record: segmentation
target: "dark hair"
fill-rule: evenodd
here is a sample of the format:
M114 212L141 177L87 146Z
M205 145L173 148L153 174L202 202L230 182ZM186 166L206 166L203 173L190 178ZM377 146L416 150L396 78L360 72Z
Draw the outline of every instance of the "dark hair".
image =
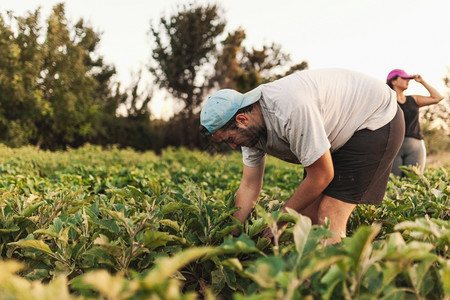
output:
M244 114L252 111L255 103L254 103L239 109L227 123L220 128L222 129L227 130L231 130L239 128L238 127L236 123L236 116L239 114L244 113ZM201 124L199 129L201 134L205 135L209 135L209 131L202 125Z
M203 135L208 136L209 134L209 132L207 128L202 125L200 125L199 128L200 133Z
M392 78L386 81L386 83L392 90L393 88L393 86L392 81L396 80L399 76L397 76L399 75L395 76Z
M236 116L239 114L244 113L244 114L252 111L254 106L254 102L253 104L247 106L239 109L231 119L223 126L222 125L222 129L226 130L230 130L237 129L238 127L236 123Z

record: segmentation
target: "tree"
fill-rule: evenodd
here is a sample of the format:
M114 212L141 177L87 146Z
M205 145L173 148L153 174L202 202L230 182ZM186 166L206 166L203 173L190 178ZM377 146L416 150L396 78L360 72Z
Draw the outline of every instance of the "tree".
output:
M150 119L151 112L149 106L153 92L151 88L147 88L140 92L141 82L141 73L139 73L134 82L122 92L120 90L120 85L117 85L114 97L116 105L116 109L120 105L124 110L122 115L115 115L105 114L103 121L105 129L97 139L97 142L104 145L116 144L122 147L131 147L137 150L145 150L152 149L158 151L162 148L162 141L161 134L156 131Z
M200 145L205 143L198 133L199 116L198 107L203 102L205 94L212 89L227 88L233 88L242 92L246 92L260 84L295 71L307 68L307 62L293 65L288 54L284 53L279 45L275 44L264 46L260 51L254 48L247 50L242 44L246 37L244 30L240 29L228 34L222 42L220 52L216 48L217 41L225 26L225 22L222 18L221 10L217 5L199 6L190 5L180 7L178 12L167 18L161 18L158 26L150 27L155 46L152 51L154 63L150 70L159 86L184 103L184 109L166 125L165 132L171 133L167 140L170 145ZM177 137L181 142L177 143Z
M86 50L84 46L79 44L83 38L79 34L83 31L79 29L75 32L77 42L72 40L63 4L59 4L53 8L52 13L47 21L48 25L46 39L43 45L44 64L42 73L42 89L44 96L51 104L51 113L45 118L39 119L39 134L36 143L47 147L54 148L58 145L73 145L84 140L89 134L92 127L88 119L97 112L97 108L93 105L94 92L96 88L96 82L88 73L89 69L85 61Z
M217 58L215 66L215 74L210 80L209 87L232 88L242 92L246 92L265 82L269 82L299 70L307 69L309 65L305 62L293 65L289 55L283 52L280 45L273 43L270 46L264 45L261 50L255 49L247 50L242 44L246 36L244 30L239 29L232 33L229 33L226 39L222 43L222 48Z
M9 12L6 20L0 15L0 57L0 99L0 140L11 146L19 146L28 144L29 140L35 136L37 131L35 124L35 119L45 114L48 109L48 103L43 99L42 94L39 88L39 76L42 64L41 47L38 41L40 27L38 26L39 12L37 11L33 13L28 13L26 17L15 17ZM16 22L16 31L12 30L14 21Z
M44 97L50 104L50 112L37 122L38 132L35 143L51 149L63 146L70 146L75 147L83 144L95 136L102 110L105 106L105 100L110 98L107 87L111 77L115 72L114 68L104 64L101 57L94 59L96 49L100 40L99 34L95 33L91 28L85 26L82 19L72 28L65 16L65 9L63 4L57 4L47 21L47 31L46 38L42 46L43 64L41 74L41 89Z
M0 100L0 140L11 146L19 146L31 143L43 148L54 149L69 146L75 147L92 140L97 136L105 132L104 123L105 115L114 116L119 103L111 91L111 79L115 72L114 67L104 64L102 57L95 53L101 37L85 24L81 18L73 27L66 18L63 4L58 4L54 8L46 24L47 34L42 38L42 32L39 9L34 12L30 12L24 17L14 17L10 12L7 19L0 15Z
M421 126L427 150L427 152L431 154L450 149L450 78L450 74L448 74L443 80L447 88L447 97L439 103L435 105L432 105L424 109L421 113Z
M218 5L196 6L192 5L179 7L179 12L167 18L162 17L158 26L151 26L151 33L154 39L155 46L152 52L152 56L157 65L150 68L151 73L155 76L155 82L162 88L167 90L170 94L184 103L184 108L181 113L185 125L183 134L181 136L184 145L192 145L191 134L198 128L198 124L194 124L193 119L195 109L201 104L207 83L202 67L208 62L213 55L216 47L216 39L224 31L225 23L220 14Z
M68 147L76 147L85 143L118 144L125 147L131 145L138 149L149 149L154 140L148 139L151 133L149 104L151 93L141 94L138 90L138 83L122 92L120 84L112 82L112 77L116 72L113 66L105 64L102 57L96 51L101 37L81 19L73 25L66 19L64 5L59 3L53 9L46 23L46 34L43 36L43 28L39 27L39 9L22 17L14 17L10 12L6 18L0 15L0 87L0 141L12 146L31 144L48 149L54 149ZM123 104L127 105L127 117L116 115L118 107Z
M216 70L213 75L209 80L209 88L222 88L237 89L236 79L241 75L243 71L241 66L238 61L238 55L243 52L242 43L246 37L245 30L239 29L231 33L228 33L227 37L221 43L222 45L222 49L220 53L217 57L214 69Z

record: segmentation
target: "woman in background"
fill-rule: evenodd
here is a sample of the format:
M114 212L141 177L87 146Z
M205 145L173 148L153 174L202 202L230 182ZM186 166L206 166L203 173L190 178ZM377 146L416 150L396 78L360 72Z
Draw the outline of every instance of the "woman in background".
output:
M419 108L425 106L435 104L441 101L444 97L434 88L427 83L419 74L409 75L403 70L399 69L394 69L387 75L387 83L397 94L397 101L404 113L405 123L405 138L401 148L396 157L393 164L392 171L396 176L400 176L404 175L400 169L399 166L419 165L420 173L423 173L426 159L426 150L419 122ZM404 93L408 88L411 78L422 85L430 94L429 96L415 95L405 95Z

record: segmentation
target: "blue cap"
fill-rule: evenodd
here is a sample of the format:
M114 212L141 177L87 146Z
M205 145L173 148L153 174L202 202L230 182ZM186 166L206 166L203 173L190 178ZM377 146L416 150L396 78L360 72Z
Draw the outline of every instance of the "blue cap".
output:
M227 123L236 113L240 109L254 103L260 99L261 95L261 89L258 87L244 94L238 92L232 89L222 89L209 96L205 102L201 111L200 118L201 125L203 125L208 131L207 135L211 135Z

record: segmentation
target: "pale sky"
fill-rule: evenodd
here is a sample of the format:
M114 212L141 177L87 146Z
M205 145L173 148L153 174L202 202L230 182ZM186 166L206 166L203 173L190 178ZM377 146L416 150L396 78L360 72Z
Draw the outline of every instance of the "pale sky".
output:
M215 1L201 0L196 3L217 3L225 9L226 31L230 32L242 27L246 32L245 46L259 48L274 42L281 45L284 52L289 53L294 62L307 61L310 69L337 67L356 70L369 74L384 81L388 72L395 68L400 68L411 74L421 74L424 79L444 95L448 92L442 80L450 71L450 0L444 0L243 0L231 0ZM178 4L189 3L193 1L175 0L0 0L0 13L10 9L17 15L23 16L26 11L34 10L40 5L43 19L46 19L55 3L65 2L66 14L72 25L82 17L97 31L103 32L98 53L104 57L106 62L115 65L118 72L117 79L127 86L131 80L131 74L141 70L146 71L150 56L151 47L148 33L151 21L155 22L163 15L173 14ZM154 117L167 117L172 110L173 102L165 99L158 92L152 102L152 113ZM411 81L407 94L426 94L426 90L418 83ZM146 78L152 87L151 77Z

